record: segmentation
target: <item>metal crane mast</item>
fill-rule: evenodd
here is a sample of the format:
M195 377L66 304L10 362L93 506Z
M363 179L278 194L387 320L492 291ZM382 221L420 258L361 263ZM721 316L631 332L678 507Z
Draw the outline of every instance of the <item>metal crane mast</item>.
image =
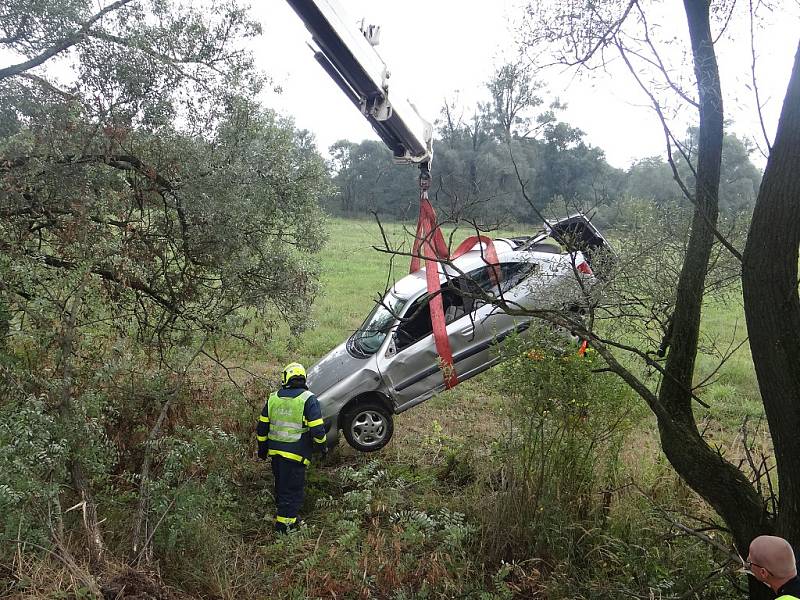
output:
M351 20L335 0L287 0L311 33L313 42L309 44L317 61L345 94L359 109L381 139L391 150L397 162L419 164L423 173L427 173L432 154L432 126L420 116L415 107L393 86L389 85L390 73L374 47L378 42L380 28L362 24L360 29L350 25Z

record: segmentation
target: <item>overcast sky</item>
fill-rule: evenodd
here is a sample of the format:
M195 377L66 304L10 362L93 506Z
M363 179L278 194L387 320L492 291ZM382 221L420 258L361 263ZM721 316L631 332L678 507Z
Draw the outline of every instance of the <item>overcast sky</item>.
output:
M381 25L381 44L376 48L392 73L391 84L401 85L422 115L433 122L445 99L458 98L465 106L483 98L484 84L504 56L514 51L514 24L520 21L522 0L338 0L354 22L364 17L367 23ZM256 17L262 22L265 32L256 49L258 64L283 91L279 94L268 94L264 102L282 113L293 116L298 127L310 129L316 136L321 152L338 139L378 139L361 115L320 68L306 44L311 38L301 21L284 0L265 0L254 6ZM642 93L624 72L576 78L572 72L549 71L544 77L548 90L546 101L557 96L569 106L561 118L585 131L590 142L603 148L611 165L626 168L635 158L664 153L664 133ZM758 38L758 78L768 133L773 135L800 34L800 11L797 0L779 0L780 9L765 14L767 23ZM739 13L730 26L732 41L723 41L717 47L725 97L726 117L734 121L737 133L758 137L759 127L749 83L751 62L746 1L738 1ZM656 25L682 39L688 37L681 3L676 0L656 6L660 18ZM763 159L754 155L755 162L763 165Z

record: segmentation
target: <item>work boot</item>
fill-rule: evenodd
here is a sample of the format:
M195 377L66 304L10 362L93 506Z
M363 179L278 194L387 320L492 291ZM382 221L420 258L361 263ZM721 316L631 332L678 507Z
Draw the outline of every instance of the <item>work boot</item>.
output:
M298 529L302 521L300 518L296 518L294 522L290 523L286 523L280 522L276 520L274 523L274 530L279 533L287 533L294 530Z

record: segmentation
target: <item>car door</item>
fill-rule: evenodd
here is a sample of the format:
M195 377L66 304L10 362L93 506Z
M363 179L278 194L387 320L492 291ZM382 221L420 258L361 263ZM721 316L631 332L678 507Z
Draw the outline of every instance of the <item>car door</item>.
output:
M426 292L409 304L377 359L378 369L394 400L395 410L399 412L428 398L444 387L443 379L438 364L438 356L433 338L430 316L429 296Z
M460 379L466 379L479 373L501 360L496 345L515 332L520 332L527 328L531 317L509 315L498 306L480 299L475 299L471 313L457 322L451 337L451 345L458 348L454 353L454 362ZM535 273L539 265L521 260L500 264L500 282L495 282L487 267L472 272L464 287L465 291L480 297L481 292L506 301L510 307L526 307L526 289L520 283Z
M483 293L495 295L507 290L513 273L502 271L499 288L490 275L489 267L485 266L451 280L442 286L442 300L447 332L458 378L465 379L496 363L498 358L492 346L498 338L503 338L526 319L509 316L490 304L479 300ZM396 410L400 411L423 401L444 388L444 384L432 331L430 316L429 296L425 292L408 305L385 348L378 358L378 368L395 400Z
M408 305L395 328L392 338L378 360L378 368L394 399L398 412L423 401L445 387L433 336L430 314L429 295L425 292ZM474 299L462 292L463 276L452 279L441 286L441 294L447 333L453 355L459 355L474 343L475 337L469 329L471 323L468 315L473 309ZM455 365L456 373L460 376L459 366Z

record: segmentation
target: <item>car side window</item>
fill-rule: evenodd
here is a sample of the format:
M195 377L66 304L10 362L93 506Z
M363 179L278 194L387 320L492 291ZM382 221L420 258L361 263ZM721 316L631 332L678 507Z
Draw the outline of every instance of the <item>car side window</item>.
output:
M537 263L525 262L515 262L511 263L505 263L501 265L502 273L502 280L500 284L501 292L505 293L518 285L532 274L538 270L539 266Z
M499 286L492 275L492 268L488 266L477 269L467 274L467 277L462 277L463 281L461 288L464 292L476 297L469 300L465 299L465 303L471 301L472 305L468 312L475 310L487 303L481 296L484 294L493 297L503 294L514 288L538 269L538 264L527 262L509 262L496 266L499 276Z
M425 294L412 303L405 313L402 323L398 327L395 334L396 348L398 352L412 345L418 341L432 334L433 329L430 313L430 296ZM441 291L445 323L449 324L464 316L472 310L472 299L465 297L459 290L460 278L456 278L442 286Z
M485 303L479 299L482 293L496 294L497 290L490 273L490 267L484 266L454 278L442 285L441 292L445 322L449 324L467 315ZM426 294L417 299L406 311L403 322L397 328L395 337L396 341L396 348L398 352L424 338L432 334L432 326L429 301L430 297Z

